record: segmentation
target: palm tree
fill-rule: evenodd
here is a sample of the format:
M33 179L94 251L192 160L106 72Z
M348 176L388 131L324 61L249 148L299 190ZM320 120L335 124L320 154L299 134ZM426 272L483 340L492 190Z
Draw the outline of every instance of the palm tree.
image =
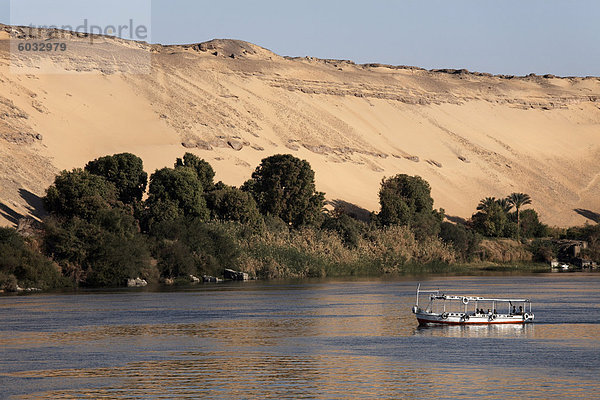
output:
M489 210L492 205L497 203L497 199L494 197L486 197L480 201L477 207L477 210L481 211L486 212Z
M509 198L505 198L497 200L497 202L503 210L504 212L508 214L512 208L513 206L508 199Z
M507 202L516 208L517 222L517 239L520 240L520 208L525 205L532 203L530 196L528 194L520 193L513 193L507 197Z

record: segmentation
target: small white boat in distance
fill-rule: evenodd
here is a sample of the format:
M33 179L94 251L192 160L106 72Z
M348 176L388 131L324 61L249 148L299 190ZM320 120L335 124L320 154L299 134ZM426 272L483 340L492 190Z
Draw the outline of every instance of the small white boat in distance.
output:
M434 324L461 325L517 324L533 322L534 318L531 308L531 301L527 299L505 299L470 296L447 295L437 290L420 290L420 283L417 289L416 304L412 310L421 325ZM429 295L429 303L424 309L419 306L419 296L425 293Z

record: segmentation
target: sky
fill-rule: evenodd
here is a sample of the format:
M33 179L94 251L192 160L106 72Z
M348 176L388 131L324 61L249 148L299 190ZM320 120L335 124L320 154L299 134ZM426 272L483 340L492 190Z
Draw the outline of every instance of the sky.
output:
M223 0L213 1L195 0L107 0L91 2L80 0L0 0L0 22L18 25L80 25L85 18L100 25L119 24L133 19L149 26L149 42L167 44L197 43L215 38L229 38L245 40L267 48L280 55L346 59L361 63L378 63L416 66L426 68L465 68L473 71L519 75L548 73L563 76L600 76L600 0L590 0L314 0Z

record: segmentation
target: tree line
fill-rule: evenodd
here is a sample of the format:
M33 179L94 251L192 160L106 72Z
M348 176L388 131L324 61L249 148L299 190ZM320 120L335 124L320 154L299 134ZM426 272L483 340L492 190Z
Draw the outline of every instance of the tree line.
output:
M11 289L18 284L47 288L69 285L74 286L107 287L122 286L130 278L141 277L152 282L183 279L192 275L220 275L223 269L233 267L246 270L257 277L297 277L354 274L376 274L407 271L408 266L428 264L440 266L478 260L478 246L483 237L505 237L517 239L546 236L549 228L541 223L534 209L521 210L532 201L527 194L514 193L503 199L484 198L467 224L446 223L444 209L434 209L430 185L420 177L401 174L382 180L379 195L381 211L372 214L369 221L364 221L340 208L325 211L325 194L316 190L314 172L308 162L289 155L276 155L263 159L250 178L239 188L214 181L215 173L210 163L189 152L169 167L157 170L149 178L140 158L129 152L91 160L85 167L61 172L47 191L44 203L49 214L38 233L26 239L10 229L0 229L0 288Z

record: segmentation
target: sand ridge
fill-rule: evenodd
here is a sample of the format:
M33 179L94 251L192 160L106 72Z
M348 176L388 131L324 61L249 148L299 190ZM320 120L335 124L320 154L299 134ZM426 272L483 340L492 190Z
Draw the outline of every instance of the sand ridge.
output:
M600 213L600 79L545 76L510 77L451 70L430 71L411 67L395 67L376 64L357 65L349 61L281 57L262 47L241 41L223 40L180 46L152 45L102 37L100 46L90 51L85 37L69 39L75 43L67 57L45 59L55 73L13 73L7 37L23 35L18 28L0 26L0 141L0 202L4 225L14 221L13 214L31 215L32 207L23 197L24 190L41 197L57 171L83 166L89 159L126 150L142 157L148 172L171 164L186 151L194 152L214 165L219 180L239 186L265 156L286 152L308 160L315 169L318 189L325 191L329 200L343 200L369 210L378 210L377 194L381 177L402 173L421 175L431 183L436 207L443 207L449 215L469 218L481 197L502 196L515 191L528 192L546 224L565 226L590 221L575 209ZM131 73L126 61L133 50L143 62L145 53L152 61L146 73ZM20 65L37 65L24 58ZM38 34L52 36L50 30Z

